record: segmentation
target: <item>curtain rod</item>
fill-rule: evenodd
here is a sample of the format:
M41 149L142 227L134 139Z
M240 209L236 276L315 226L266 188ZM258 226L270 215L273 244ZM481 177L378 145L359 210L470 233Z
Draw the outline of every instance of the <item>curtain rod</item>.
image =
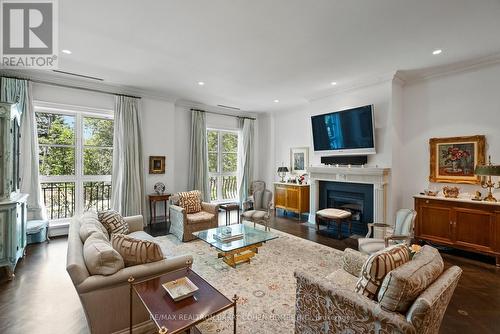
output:
M198 111L208 113L225 116L230 117L240 118L245 119L256 120L256 118L244 116L240 116L223 113L221 113L209 111L198 109L193 109L192 107L191 111Z
M1 77L9 78L11 79L26 80L35 83L50 85L65 88L82 90L86 91L106 94L111 95L128 97L132 98L141 99L141 97L124 94L116 93L108 91L96 89L82 87L74 86L63 84L55 83L42 80L30 79L1 75Z

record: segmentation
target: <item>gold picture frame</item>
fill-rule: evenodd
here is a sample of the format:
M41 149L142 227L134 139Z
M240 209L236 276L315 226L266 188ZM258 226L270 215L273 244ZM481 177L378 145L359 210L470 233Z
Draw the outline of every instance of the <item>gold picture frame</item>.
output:
M430 171L429 182L476 184L480 184L480 177L474 174L475 166L485 163L485 152L486 140L484 135L477 135L473 136L450 137L444 138L433 138L429 139L430 158Z
M165 156L150 156L149 159L149 174L165 174Z

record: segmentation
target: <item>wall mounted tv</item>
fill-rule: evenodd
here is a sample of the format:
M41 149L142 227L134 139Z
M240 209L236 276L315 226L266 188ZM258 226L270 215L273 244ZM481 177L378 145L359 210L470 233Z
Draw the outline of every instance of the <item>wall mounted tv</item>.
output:
M319 115L311 116L313 141L315 151L321 153L327 153L335 155L376 154L375 145L374 128L373 109L372 105L365 106Z

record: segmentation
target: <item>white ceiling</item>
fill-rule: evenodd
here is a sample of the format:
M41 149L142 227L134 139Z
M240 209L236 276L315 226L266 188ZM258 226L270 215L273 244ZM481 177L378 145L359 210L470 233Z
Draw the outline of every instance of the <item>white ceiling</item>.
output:
M105 82L137 88L172 97L213 105L222 104L252 111L271 111L304 103L306 98L331 89L330 81L336 81L339 87L355 80L397 70L413 70L442 65L500 53L500 0L226 0L158 0L154 1L120 0L61 0L60 5L60 48L72 50L72 55L60 54L60 70L105 78ZM442 55L432 56L432 50L443 49ZM202 87L198 85L198 80L207 83Z

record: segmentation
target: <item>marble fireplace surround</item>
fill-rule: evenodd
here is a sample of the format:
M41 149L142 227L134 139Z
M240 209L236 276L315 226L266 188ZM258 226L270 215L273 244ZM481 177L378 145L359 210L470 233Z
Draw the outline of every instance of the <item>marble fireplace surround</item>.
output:
M352 183L373 184L374 197L373 195L374 222L385 222L387 209L387 188L390 171L390 168L366 167L347 167L325 166L317 166L307 168L309 174L310 182L310 206L309 223L315 224L315 214L319 209L319 181L341 182Z

